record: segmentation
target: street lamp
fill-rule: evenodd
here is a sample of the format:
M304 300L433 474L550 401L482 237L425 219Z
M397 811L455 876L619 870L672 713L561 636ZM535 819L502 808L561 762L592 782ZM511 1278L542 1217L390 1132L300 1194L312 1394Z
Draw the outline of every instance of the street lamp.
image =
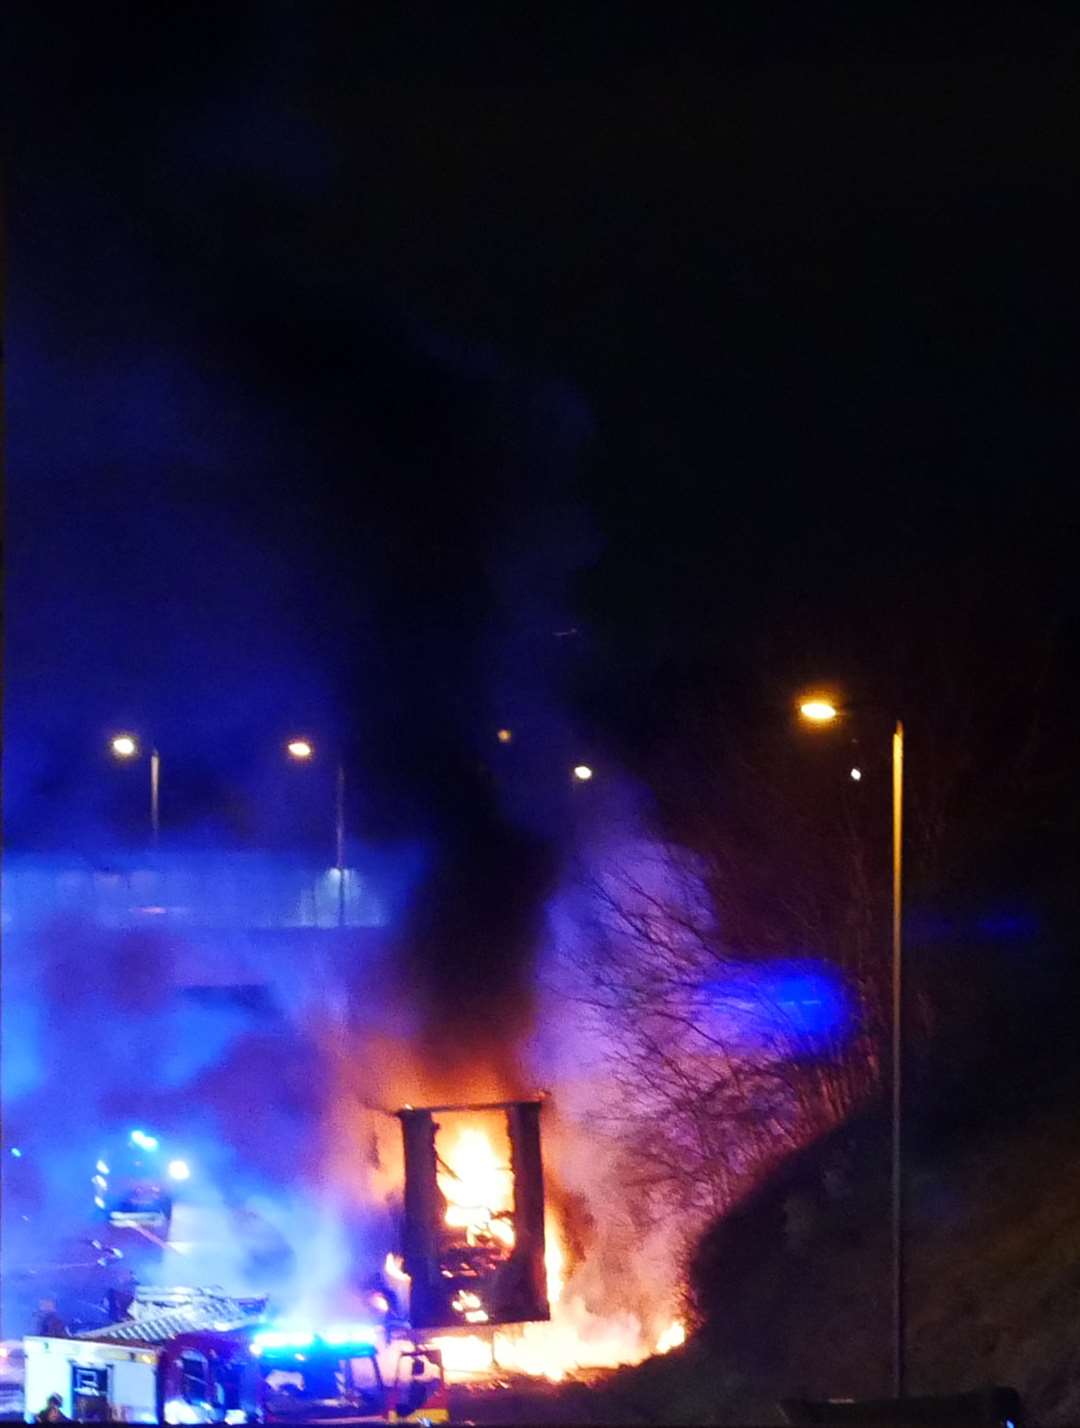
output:
M589 765L583 764L578 764L572 769L573 777L580 782L586 782L592 779L593 775L593 770Z
M891 1195L892 1227L893 1366L894 1395L898 1400L904 1397L906 1366L905 1271L903 1147L903 1065L904 1029L902 918L902 852L904 731L902 722L897 719L892 737L892 1000ZM830 723L842 713L829 697L816 696L800 701L799 712L804 719L819 724ZM857 781L861 778L861 771L852 768L851 777Z
M150 754L150 809L152 838L155 845L158 841L160 822L159 818L160 756L156 748L152 746ZM125 760L139 757L139 742L133 734L123 733L114 736L110 742L110 748L115 757Z
M336 771L335 819L335 849L338 884L338 925L343 926L345 922L345 771L343 762L339 760ZM315 746L307 738L294 738L287 743L286 749L290 757L299 762L307 762L315 756Z
M799 707L800 714L807 720L813 722L829 722L837 717L838 711L835 705L828 699L815 697L803 701Z

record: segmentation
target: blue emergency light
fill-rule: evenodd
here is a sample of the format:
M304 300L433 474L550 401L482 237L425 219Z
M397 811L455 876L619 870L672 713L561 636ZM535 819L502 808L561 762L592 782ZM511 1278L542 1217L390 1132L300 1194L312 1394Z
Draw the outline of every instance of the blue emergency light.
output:
M299 1353L322 1347L360 1351L373 1351L375 1331L370 1324L336 1324L317 1334L304 1329L258 1331L252 1338L251 1349L254 1356L271 1357L294 1357Z
M268 1350L295 1350L310 1347L314 1340L313 1332L296 1330L290 1331L268 1330L255 1333L252 1342L253 1352L259 1353Z

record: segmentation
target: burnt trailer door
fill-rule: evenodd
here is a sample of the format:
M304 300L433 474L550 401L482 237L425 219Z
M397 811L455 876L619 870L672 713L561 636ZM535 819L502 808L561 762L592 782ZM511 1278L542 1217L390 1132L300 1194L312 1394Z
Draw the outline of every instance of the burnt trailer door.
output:
M539 1100L405 1109L398 1112L403 1131L405 1162L405 1269L411 1278L410 1319L416 1329L489 1326L546 1320L551 1317L546 1292L544 1191ZM502 1119L502 1135L509 1149L508 1174L512 1182L512 1208L493 1213L492 1235L453 1222L439 1180L449 1170L440 1153L439 1134L445 1122L492 1116L496 1112Z

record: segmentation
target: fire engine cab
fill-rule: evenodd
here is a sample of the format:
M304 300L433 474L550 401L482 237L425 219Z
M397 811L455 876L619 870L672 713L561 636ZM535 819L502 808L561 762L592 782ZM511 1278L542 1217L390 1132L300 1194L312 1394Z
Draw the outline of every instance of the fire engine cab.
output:
M260 1365L259 1420L268 1423L381 1422L442 1423L450 1419L441 1351L432 1348L395 1345L390 1380L385 1380L375 1342L346 1327L331 1327L319 1333L269 1330L254 1334L251 1352Z

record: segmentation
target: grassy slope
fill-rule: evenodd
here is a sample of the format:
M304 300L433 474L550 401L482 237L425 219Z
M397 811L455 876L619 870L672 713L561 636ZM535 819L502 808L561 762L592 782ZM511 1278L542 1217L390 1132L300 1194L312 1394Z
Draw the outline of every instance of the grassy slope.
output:
M888 1142L878 1126L848 1128L790 1164L749 1202L705 1237L695 1270L705 1326L686 1349L622 1374L574 1405L578 1422L780 1423L777 1401L781 1396L879 1396L889 1383ZM909 1392L953 1391L997 1382L1019 1388L1033 1424L1080 1424L1080 1105L1073 1085L1054 1098L960 1139L940 1130L911 1157ZM824 1173L846 1149L852 1171L845 1191Z

